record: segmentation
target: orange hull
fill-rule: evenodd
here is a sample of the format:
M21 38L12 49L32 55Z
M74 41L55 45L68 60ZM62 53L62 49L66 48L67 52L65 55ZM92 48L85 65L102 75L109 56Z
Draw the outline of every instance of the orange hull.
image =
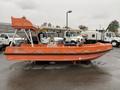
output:
M88 44L81 46L66 46L60 45L53 47L49 47L46 45L34 45L34 47L30 47L32 46L28 44L24 44L19 47L7 47L5 51L6 58L9 60L22 61L77 61L88 60L92 60L97 58L101 56L106 52L112 49L112 45L110 44L106 44L99 43L95 44Z

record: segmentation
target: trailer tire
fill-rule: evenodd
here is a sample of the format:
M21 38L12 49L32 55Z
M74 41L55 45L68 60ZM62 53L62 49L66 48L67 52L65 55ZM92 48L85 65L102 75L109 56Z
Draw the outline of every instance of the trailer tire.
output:
M119 45L120 44L116 41L112 41L111 43L113 47L118 47Z

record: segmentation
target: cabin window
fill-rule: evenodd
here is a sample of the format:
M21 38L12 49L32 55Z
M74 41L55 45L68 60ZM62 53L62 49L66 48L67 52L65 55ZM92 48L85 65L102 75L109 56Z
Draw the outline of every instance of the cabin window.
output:
M69 37L70 37L70 32L66 32L66 36Z
M92 38L95 38L95 34L92 34Z
M108 37L111 37L112 36L111 33L106 33L107 38Z
M1 37L2 38L8 38L7 35L1 34L0 38Z

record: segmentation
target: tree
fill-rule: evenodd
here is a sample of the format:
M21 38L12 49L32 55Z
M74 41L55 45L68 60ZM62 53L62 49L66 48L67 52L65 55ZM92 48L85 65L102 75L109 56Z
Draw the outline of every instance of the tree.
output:
M47 26L47 22L45 22L40 26Z
M52 27L52 24L50 23L48 23L48 27Z
M89 28L84 25L79 25L79 29L82 29L84 31L89 30L87 29Z
M58 26L57 24L56 28L60 28L59 24Z
M118 33L119 23L117 20L115 20L111 22L108 26L106 30L113 32L115 32L116 35Z

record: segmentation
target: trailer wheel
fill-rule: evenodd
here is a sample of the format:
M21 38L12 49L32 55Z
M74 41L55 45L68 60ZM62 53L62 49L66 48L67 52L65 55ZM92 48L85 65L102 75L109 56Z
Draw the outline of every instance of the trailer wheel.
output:
M82 67L91 67L92 66L92 62L88 60L89 61L81 61L80 63Z
M116 41L112 41L111 43L113 47L118 47L118 42Z

